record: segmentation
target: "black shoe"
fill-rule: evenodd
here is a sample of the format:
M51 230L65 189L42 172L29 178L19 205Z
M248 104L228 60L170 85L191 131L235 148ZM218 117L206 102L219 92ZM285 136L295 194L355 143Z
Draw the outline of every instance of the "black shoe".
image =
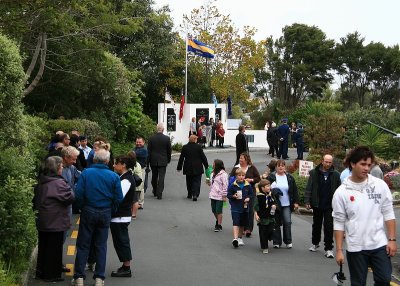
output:
M192 195L187 195L188 200L189 199L192 199Z
M121 267L116 270L117 271L112 271L111 276L114 277L132 277L132 273L130 268L125 267Z
M222 225L218 225L219 232L220 231L222 231Z
M157 197L158 200L162 200L162 194L158 194Z
M64 265L62 265L62 272L67 273L71 272L71 269L68 268Z
M251 237L251 233L252 234L250 231L246 231L245 235L247 238Z
M195 196L194 195L192 200L194 201L197 201L197 197Z
M219 232L219 228L217 224L214 228L214 232Z

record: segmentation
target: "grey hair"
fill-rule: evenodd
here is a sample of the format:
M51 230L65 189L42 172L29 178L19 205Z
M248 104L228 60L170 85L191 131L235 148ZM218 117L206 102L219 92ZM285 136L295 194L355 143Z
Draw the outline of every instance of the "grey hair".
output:
M78 156L80 152L79 153L78 149L72 146L66 146L68 147L63 147L61 151L61 155L63 158L68 157L75 156L73 155Z
M161 133L162 132L164 131L164 124L162 123L158 123L157 126L157 132Z
M58 175L58 171L63 164L63 161L61 157L57 156L51 156L47 158L43 164L42 168L43 172L42 170L43 175L50 176L56 176Z
M93 160L94 163L100 163L107 164L109 162L110 158L110 152L107 150L103 149L99 149L99 150L95 152Z

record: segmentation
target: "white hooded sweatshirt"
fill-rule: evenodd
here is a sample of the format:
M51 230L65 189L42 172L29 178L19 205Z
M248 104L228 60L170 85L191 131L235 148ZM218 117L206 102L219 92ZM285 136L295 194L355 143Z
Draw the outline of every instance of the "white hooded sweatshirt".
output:
M363 250L372 250L387 245L388 241L385 231L385 221L391 220L395 219L392 202L392 195L386 183L382 180L368 174L368 179L361 183L354 183L348 177L336 191L332 201L334 224L334 230L345 231L346 239L347 251L352 252L357 252Z

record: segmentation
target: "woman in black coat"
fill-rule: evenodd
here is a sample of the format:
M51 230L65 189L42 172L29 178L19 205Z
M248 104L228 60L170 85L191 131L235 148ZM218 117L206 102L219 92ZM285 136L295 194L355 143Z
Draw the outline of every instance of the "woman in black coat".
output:
M70 228L70 211L71 205L75 198L74 193L66 181L62 178L61 174L63 167L63 161L61 157L55 156L51 156L46 159L44 163L44 167L40 177L39 182L35 189L35 195L33 200L34 204L34 209L37 210L37 218L36 222L38 233L38 251L36 271L36 278L51 282L60 281L65 280L61 277L63 264L62 263L64 232Z
M237 134L235 142L236 146L236 160L235 165L239 164L239 158L242 153L249 153L247 139L245 134L245 127L244 125L240 125L239 128L239 133Z
M204 173L204 169L208 169L208 162L203 150L200 145L196 143L197 139L197 135L191 135L187 144L183 146L177 167L177 171L181 171L183 167L183 174L186 175L187 198L192 199L196 202L200 193L201 181L202 174Z

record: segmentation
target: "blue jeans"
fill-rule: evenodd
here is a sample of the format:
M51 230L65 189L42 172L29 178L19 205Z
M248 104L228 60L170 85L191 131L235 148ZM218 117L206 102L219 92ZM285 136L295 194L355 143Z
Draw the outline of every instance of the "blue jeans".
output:
M77 252L75 260L74 273L74 278L86 278L85 271L85 266L88 258L92 240L92 236L94 236L94 245L96 260L96 264L93 279L98 278L105 279L105 272L107 249L107 242L111 216L111 208L95 208L86 206L81 210L79 232L76 244Z
M366 282L368 270L368 266L371 266L373 272L374 284L376 286L389 286L391 281L391 277L392 269L391 261L386 252L386 245L377 249L371 250L363 250L359 252L351 252L347 251L346 254L349 268L351 284L353 286L362 286L366 285Z
M291 226L291 211L290 206L286 206L281 208L280 217L283 227L283 243L288 244L292 243ZM278 223L273 232L272 239L273 237L273 245L281 245L282 243L282 239L280 223Z

